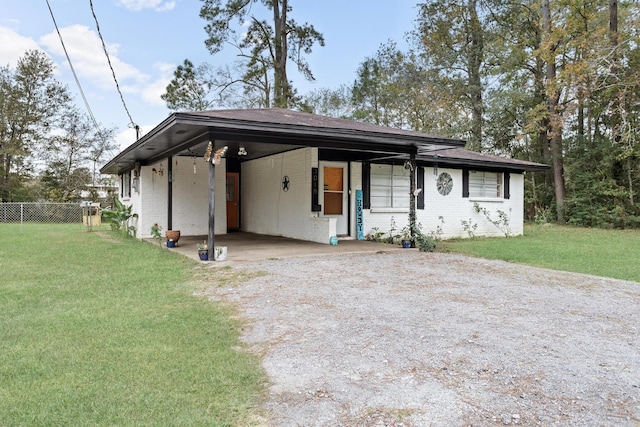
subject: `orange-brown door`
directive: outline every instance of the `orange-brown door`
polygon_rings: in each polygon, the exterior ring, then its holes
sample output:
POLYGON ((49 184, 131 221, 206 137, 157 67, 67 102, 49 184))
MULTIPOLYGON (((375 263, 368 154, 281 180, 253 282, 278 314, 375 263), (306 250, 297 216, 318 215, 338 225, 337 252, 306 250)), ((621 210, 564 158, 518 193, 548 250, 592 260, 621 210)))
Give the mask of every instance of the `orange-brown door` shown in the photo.
POLYGON ((336 233, 340 236, 344 236, 348 234, 348 225, 347 221, 348 215, 348 198, 347 177, 346 173, 348 164, 340 162, 320 162, 321 173, 320 176, 320 185, 323 191, 323 195, 322 216, 336 217, 336 233))
POLYGON ((237 230, 240 228, 239 207, 239 173, 235 172, 230 172, 226 174, 226 199, 227 221, 227 230, 237 230))

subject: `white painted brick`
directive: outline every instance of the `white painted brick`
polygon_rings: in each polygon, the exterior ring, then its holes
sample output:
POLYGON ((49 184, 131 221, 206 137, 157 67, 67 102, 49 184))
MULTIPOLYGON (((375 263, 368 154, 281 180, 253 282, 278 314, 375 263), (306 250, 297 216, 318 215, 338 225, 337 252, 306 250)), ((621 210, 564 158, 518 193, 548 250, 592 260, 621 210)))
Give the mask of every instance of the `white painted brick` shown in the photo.
MULTIPOLYGON (((311 211, 311 168, 319 166, 318 149, 304 148, 241 163, 241 230, 250 232, 288 237, 325 243, 336 233, 336 221, 311 211), (285 175, 289 180, 289 191, 283 191, 282 184, 285 175)), ((454 180, 454 188, 448 196, 442 196, 437 191, 432 168, 425 168, 425 209, 417 209, 417 219, 425 233, 434 232, 440 225, 444 238, 468 237, 461 222, 468 221, 478 225, 475 236, 503 236, 502 232, 474 209, 474 200, 490 211, 492 218, 497 219, 497 210, 511 214, 510 226, 514 235, 523 234, 524 176, 511 172, 510 199, 476 200, 462 197, 462 170, 442 168, 437 172, 448 172, 454 180)), ((208 165, 200 158, 196 158, 196 173, 193 172, 193 157, 173 157, 173 228, 180 230, 182 235, 206 235, 208 230, 208 165)), ((137 221, 138 237, 150 237, 150 228, 156 222, 167 230, 167 204, 168 166, 166 160, 162 162, 163 177, 153 174, 152 169, 160 169, 160 162, 141 168, 140 193, 133 191, 130 198, 122 200, 126 204, 132 204, 139 217, 137 221)), ((366 209, 363 213, 365 235, 376 228, 387 233, 394 218, 397 234, 408 222, 408 209, 392 210, 376 210, 366 209)), ((226 233, 226 160, 216 167, 216 234, 226 233)), ((350 236, 355 239, 355 190, 362 189, 362 163, 353 161, 350 166, 350 236)))

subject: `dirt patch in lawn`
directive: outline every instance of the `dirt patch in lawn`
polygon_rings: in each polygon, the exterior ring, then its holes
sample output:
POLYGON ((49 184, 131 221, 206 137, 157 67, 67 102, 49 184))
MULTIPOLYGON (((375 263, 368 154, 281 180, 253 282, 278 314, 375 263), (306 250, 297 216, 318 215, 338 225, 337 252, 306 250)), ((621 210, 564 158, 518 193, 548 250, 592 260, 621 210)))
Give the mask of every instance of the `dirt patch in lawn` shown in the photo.
POLYGON ((206 291, 210 297, 231 302, 247 322, 243 337, 251 349, 264 356, 263 364, 271 382, 264 410, 270 426, 451 426, 488 425, 637 426, 640 422, 640 284, 529 267, 502 262, 445 254, 426 254, 410 250, 397 253, 363 254, 271 260, 245 264, 244 269, 265 273, 244 282, 213 286, 206 291))

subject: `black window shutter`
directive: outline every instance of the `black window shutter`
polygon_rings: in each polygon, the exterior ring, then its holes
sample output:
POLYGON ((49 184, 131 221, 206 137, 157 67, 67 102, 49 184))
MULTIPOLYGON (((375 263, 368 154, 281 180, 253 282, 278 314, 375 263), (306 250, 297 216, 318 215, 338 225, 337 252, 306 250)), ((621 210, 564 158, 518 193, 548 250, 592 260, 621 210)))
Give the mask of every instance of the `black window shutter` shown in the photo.
POLYGON ((123 198, 124 196, 124 176, 122 173, 120 176, 120 197, 123 198))
POLYGON ((363 200, 363 209, 371 209, 370 194, 370 163, 365 161, 362 165, 362 178, 363 200))
POLYGON ((510 174, 508 173, 504 173, 504 199, 510 199, 510 174))
POLYGON ((424 175, 425 175, 423 167, 418 167, 417 172, 417 176, 416 189, 423 189, 418 193, 417 200, 417 208, 422 210, 425 208, 424 175))
POLYGON ((465 169, 463 169, 463 173, 462 192, 462 197, 464 198, 468 198, 469 196, 469 170, 465 169))

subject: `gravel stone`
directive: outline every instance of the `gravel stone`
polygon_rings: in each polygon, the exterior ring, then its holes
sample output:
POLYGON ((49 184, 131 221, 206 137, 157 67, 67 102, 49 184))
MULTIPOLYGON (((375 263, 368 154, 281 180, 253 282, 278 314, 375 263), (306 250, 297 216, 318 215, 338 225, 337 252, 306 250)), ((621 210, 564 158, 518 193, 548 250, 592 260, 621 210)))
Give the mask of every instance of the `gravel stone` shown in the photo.
POLYGON ((263 356, 263 365, 270 379, 268 398, 264 408, 269 426, 475 426, 500 425, 583 426, 640 426, 640 330, 640 284, 450 254, 425 253, 409 250, 402 252, 279 259, 245 263, 242 268, 266 273, 235 286, 208 289, 209 296, 231 302, 247 322, 242 339, 257 353, 263 356))

